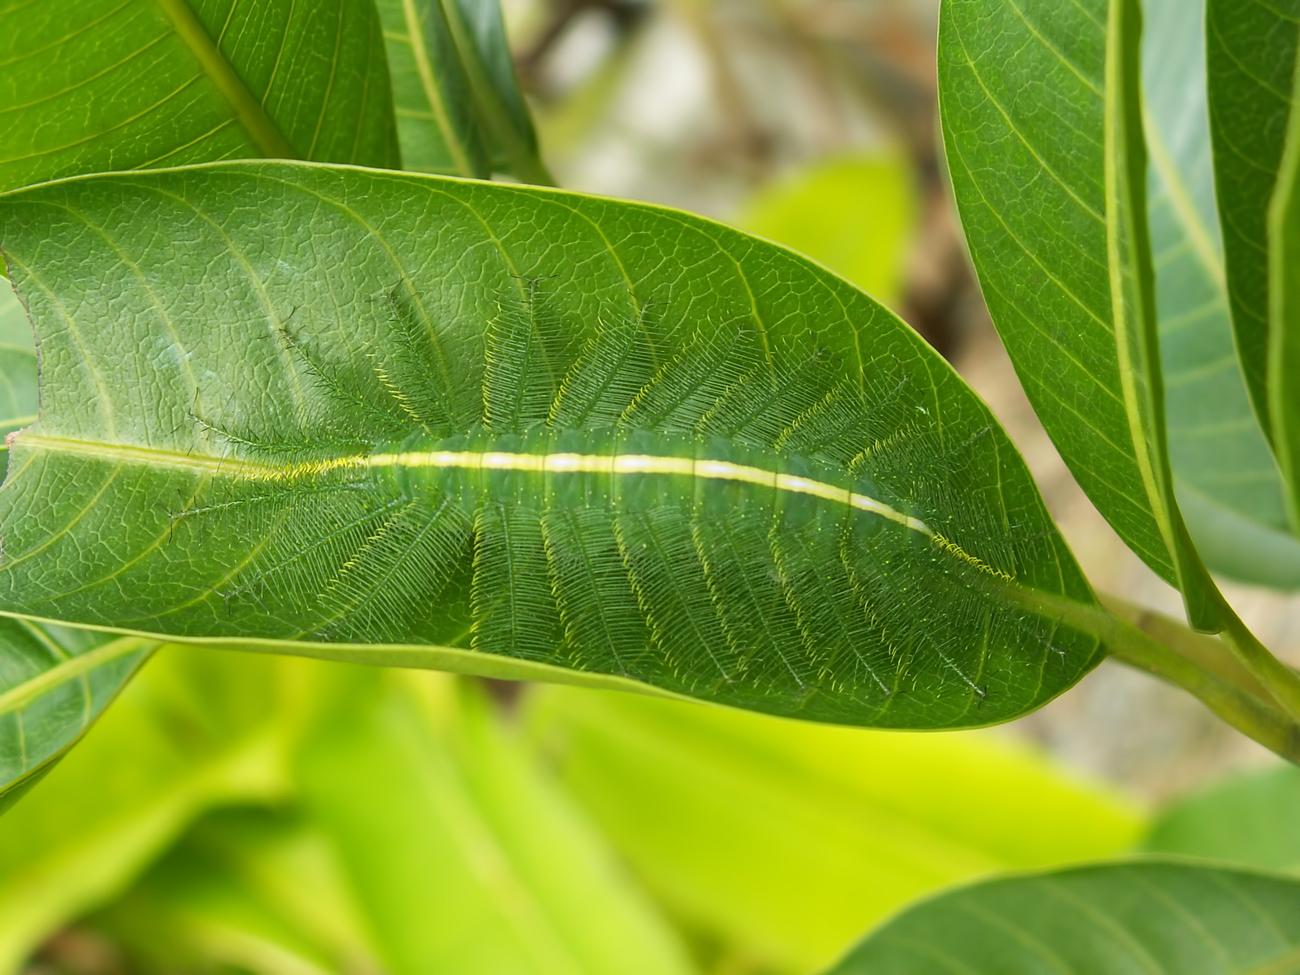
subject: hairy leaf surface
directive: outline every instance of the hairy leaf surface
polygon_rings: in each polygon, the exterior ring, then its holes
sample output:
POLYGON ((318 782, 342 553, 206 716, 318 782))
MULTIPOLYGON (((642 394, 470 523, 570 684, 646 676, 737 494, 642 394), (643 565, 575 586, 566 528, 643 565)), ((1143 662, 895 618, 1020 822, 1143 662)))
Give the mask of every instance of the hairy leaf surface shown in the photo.
POLYGON ((1237 345, 1251 398, 1266 431, 1271 433, 1267 388, 1268 312, 1267 211, 1277 180, 1291 107, 1292 84, 1300 40, 1300 0, 1249 0, 1206 0, 1206 26, 1209 117, 1214 150, 1215 184, 1220 209, 1229 295, 1237 345))
POLYGON ((1011 718, 1061 692, 1099 659, 1095 639, 1060 624, 1043 600, 1092 600, 1018 456, 980 401, 910 329, 851 286, 782 249, 682 213, 555 192, 297 164, 248 163, 76 180, 15 193, 0 202, 0 242, 35 321, 45 367, 41 419, 12 440, 10 474, 0 494, 0 602, 7 613, 225 644, 272 642, 289 652, 606 684, 629 680, 684 695, 814 719, 898 726, 964 726, 1011 718))
POLYGON ((991 881, 943 895, 913 908, 873 933, 826 975, 882 975, 906 972, 910 975, 1015 975, 1161 972, 1170 975, 1257 975, 1294 972, 1300 963, 1300 881, 1293 878, 1176 863, 1138 861, 991 881))
POLYGON ((1217 210, 1206 100, 1204 17, 1195 15, 1204 3, 1189 4, 1184 0, 1149 0, 1143 5, 1147 21, 1143 45, 1143 80, 1150 159, 1149 204, 1169 448, 1177 495, 1193 539, 1210 568, 1244 581, 1280 587, 1300 587, 1300 543, 1291 532, 1279 469, 1251 406, 1234 344, 1217 210))
POLYGON ((1032 405, 1079 483, 1125 542, 1159 575, 1182 589, 1193 624, 1210 630, 1218 627, 1217 593, 1189 540, 1176 503, 1166 448, 1151 263, 1147 237, 1138 47, 1140 27, 1136 0, 1082 0, 1076 3, 948 0, 943 7, 939 49, 939 74, 945 146, 963 224, 988 306, 1032 405))
POLYGON ((186 164, 233 157, 296 157, 380 166, 397 166, 396 130, 378 16, 370 0, 320 0, 306 5, 287 0, 78 0, 72 4, 5 0, 0 4, 0 190, 81 173, 186 164))
MULTIPOLYGON (((81 632, 29 621, 5 620, 0 623, 0 809, 6 808, 80 738, 154 646, 138 638, 81 632)), ((37 364, 30 324, 23 308, 6 282, 0 282, 0 434, 7 434, 35 421, 37 410, 37 364)), ((0 446, 0 456, 7 456, 7 448, 0 446)))

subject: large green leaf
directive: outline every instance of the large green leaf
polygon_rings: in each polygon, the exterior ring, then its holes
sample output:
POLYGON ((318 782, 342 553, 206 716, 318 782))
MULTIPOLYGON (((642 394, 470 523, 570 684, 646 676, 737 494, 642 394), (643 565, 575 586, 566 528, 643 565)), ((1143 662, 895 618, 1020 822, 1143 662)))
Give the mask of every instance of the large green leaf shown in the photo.
MULTIPOLYGON (((78 740, 149 652, 153 644, 137 638, 80 632, 26 621, 6 620, 0 623, 0 811, 9 806, 78 740)), ((23 308, 6 282, 0 282, 0 435, 5 435, 34 421, 37 410, 37 362, 30 326, 23 308)), ((0 448, 0 455, 7 463, 7 448, 0 448)))
POLYGON ((1157 817, 1142 845, 1147 851, 1215 859, 1259 868, 1300 872, 1300 768, 1287 764, 1239 773, 1174 803, 1157 817))
POLYGON ((691 969, 675 939, 564 798, 527 760, 517 740, 494 720, 482 691, 431 676, 388 672, 374 700, 341 714, 306 750, 301 771, 306 806, 334 845, 355 900, 373 933, 386 970, 398 975, 499 973, 503 975, 685 975, 691 969))
POLYGON ((993 723, 1030 710, 1076 681, 1099 659, 1098 641, 1060 622, 1062 599, 1087 612, 1093 601, 1017 454, 981 402, 912 331, 861 293, 800 257, 727 228, 675 212, 534 189, 285 163, 244 163, 68 181, 15 193, 0 201, 0 241, 35 320, 45 365, 41 420, 13 439, 11 471, 0 496, 0 601, 8 613, 228 645, 267 644, 286 652, 613 685, 630 681, 726 703, 823 720, 922 728, 993 723))
POLYGON ((1216 205, 1206 104, 1204 20, 1186 0, 1145 0, 1146 28, 1143 49, 1143 82, 1150 153, 1149 202, 1169 446, 1176 490, 1194 541, 1210 567, 1244 581, 1284 587, 1300 587, 1300 543, 1289 530, 1284 487, 1264 433, 1255 418, 1234 347, 1216 205))
POLYGON ((945 142, 956 198, 986 300, 1029 399, 1078 482, 1127 544, 1164 579, 1182 589, 1193 624, 1206 629, 1220 628, 1220 598, 1192 547, 1176 505, 1166 449, 1145 201, 1145 168, 1139 94, 1139 14, 1135 0, 1031 1, 945 0, 939 43, 939 81, 945 142))
MULTIPOLYGON (((1271 417, 1277 454, 1289 486, 1290 512, 1293 524, 1300 527, 1300 361, 1300 70, 1296 70, 1285 150, 1280 164, 1276 188, 1270 204, 1268 233, 1269 315, 1268 375, 1271 417)), ((1295 30, 1300 31, 1300 17, 1295 30)))
POLYGON ((1300 969, 1300 881, 1283 877, 1175 863, 1141 861, 990 881, 940 896, 909 910, 870 935, 827 975, 1100 975, 1140 975, 1287 975, 1300 969))
POLYGON ((1206 0, 1206 27, 1209 119, 1214 150, 1215 181, 1222 227, 1228 286, 1237 346, 1253 404, 1269 432, 1267 381, 1268 313, 1267 211, 1283 153, 1300 32, 1300 0, 1206 0))
POLYGON ((827 964, 868 926, 917 897, 962 880, 1007 870, 1044 867, 1114 855, 1130 848, 1140 827, 1140 817, 1121 800, 1056 771, 1041 757, 988 731, 925 735, 830 727, 642 697, 555 687, 537 688, 525 700, 525 715, 542 752, 556 764, 564 783, 653 891, 727 957, 760 960, 778 971, 807 972, 827 964))
POLYGON ((85 911, 114 897, 205 808, 224 802, 274 799, 289 789, 287 753, 297 726, 295 701, 320 665, 300 660, 255 657, 174 647, 160 651, 85 738, 84 742, 46 776, 40 787, 0 819, 0 971, 11 972, 42 939, 85 911))
POLYGON ((43 3, 26 0, 0 1, 0 110, 0 190, 81 173, 183 164, 233 157, 296 157, 381 166, 397 165, 396 133, 379 21, 371 0, 320 0, 306 5, 284 0, 238 3, 233 0, 81 0, 43 3))
POLYGON ((540 163, 531 118, 519 88, 497 0, 377 0, 393 77, 394 102, 405 168, 454 175, 488 177, 494 172, 510 172, 528 181, 548 181, 540 163))

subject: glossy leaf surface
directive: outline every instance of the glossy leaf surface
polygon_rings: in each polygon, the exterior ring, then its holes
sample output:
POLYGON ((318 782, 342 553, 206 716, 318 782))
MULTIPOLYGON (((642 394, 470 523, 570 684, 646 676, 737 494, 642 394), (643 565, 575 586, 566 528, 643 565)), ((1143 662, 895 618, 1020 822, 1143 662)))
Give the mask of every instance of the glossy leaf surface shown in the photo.
POLYGON ((396 134, 378 17, 370 0, 332 0, 304 5, 285 0, 240 3, 230 0, 83 0, 73 3, 38 3, 8 0, 0 8, 0 126, 6 134, 0 150, 0 190, 81 173, 177 165, 233 157, 296 157, 380 166, 398 165, 396 134))
POLYGON ((988 732, 924 735, 835 728, 628 695, 554 687, 535 689, 525 700, 525 716, 542 755, 553 762, 564 784, 649 887, 672 911, 719 948, 718 968, 726 970, 726 959, 758 961, 775 971, 809 972, 827 965, 870 925, 922 895, 977 876, 1116 855, 1130 847, 1142 825, 1137 812, 1116 797, 1062 775, 1040 756, 988 732))
POLYGON ((1145 176, 1139 96, 1139 13, 1135 0, 1011 3, 1000 0, 948 0, 942 9, 939 49, 939 79, 945 146, 959 210, 986 301, 1030 401, 1078 482, 1125 542, 1165 580, 1181 588, 1194 624, 1211 630, 1218 625, 1214 588, 1189 541, 1174 499, 1166 449, 1150 261, 1146 237, 1145 176))
POLYGON ((1275 188, 1288 122, 1294 71, 1300 38, 1300 2, 1293 0, 1242 3, 1235 0, 1207 0, 1206 15, 1209 115, 1214 151, 1215 181, 1220 210, 1228 284, 1236 341, 1252 402, 1269 431, 1267 385, 1268 313, 1267 210, 1275 188))
POLYGON ((286 752, 293 730, 295 693, 321 665, 297 660, 251 657, 172 647, 158 654, 70 755, 0 821, 0 970, 13 971, 40 941, 87 910, 114 897, 200 813, 216 804, 283 797, 288 787, 286 752))
POLYGON ((1037 706, 1075 681, 1099 659, 1095 640, 1060 624, 1041 599, 1092 600, 1019 458, 979 400, 913 332, 861 293, 788 251, 676 212, 546 191, 293 164, 252 163, 76 181, 24 191, 0 202, 0 240, 35 319, 46 365, 42 419, 13 441, 11 473, 0 495, 0 599, 6 612, 226 644, 273 642, 287 652, 609 684, 629 679, 682 694, 819 720, 922 727, 994 723, 1037 706))
POLYGON ((1300 879, 1175 863, 1139 861, 990 881, 946 894, 910 909, 869 936, 827 975, 951 975, 1082 975, 1159 972, 1163 975, 1256 975, 1293 972, 1300 963, 1300 879))
POLYGON ((310 743, 300 766, 306 807, 330 841, 385 967, 393 975, 494 972, 503 975, 602 975, 615 971, 632 975, 686 975, 691 970, 681 947, 559 791, 529 761, 515 739, 497 722, 480 690, 430 676, 388 673, 374 700, 349 709, 310 743))
POLYGON ((1283 486, 1271 449, 1252 408, 1235 349, 1219 229, 1206 102, 1204 18, 1184 0, 1148 0, 1144 5, 1143 79, 1150 158, 1149 205, 1170 457, 1179 502, 1196 545, 1209 567, 1240 580, 1286 588, 1300 587, 1300 543, 1290 530, 1283 486))

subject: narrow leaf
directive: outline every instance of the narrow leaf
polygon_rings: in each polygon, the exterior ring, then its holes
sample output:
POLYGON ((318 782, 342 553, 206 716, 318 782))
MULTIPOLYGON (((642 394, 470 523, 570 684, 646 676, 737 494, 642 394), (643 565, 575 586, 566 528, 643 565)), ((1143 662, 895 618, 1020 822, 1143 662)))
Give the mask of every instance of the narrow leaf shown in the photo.
POLYGON ((551 179, 542 162, 531 114, 523 97, 505 29, 500 0, 442 0, 449 22, 457 39, 473 88, 475 100, 488 137, 495 170, 510 173, 527 182, 550 183, 551 179))
POLYGON ((555 687, 536 689, 524 699, 525 714, 541 753, 553 761, 564 783, 654 893, 677 915, 727 953, 782 971, 811 971, 829 963, 868 926, 917 897, 963 880, 1012 869, 1038 868, 1114 855, 1131 846, 1141 822, 1121 800, 1055 771, 1043 758, 989 732, 920 735, 828 727, 670 701, 555 687))
POLYGON ((300 768, 307 807, 335 847, 354 896, 373 933, 386 970, 398 975, 485 972, 588 975, 687 975, 690 968, 674 936, 625 877, 620 876, 606 850, 561 794, 530 765, 514 738, 497 724, 480 692, 442 680, 389 673, 374 701, 350 709, 309 745, 300 768))
POLYGON ((73 3, 39 3, 5 0, 0 7, 0 126, 6 135, 0 149, 0 190, 81 173, 175 165, 234 157, 295 157, 382 166, 397 165, 397 142, 379 21, 370 0, 328 0, 307 5, 285 0, 244 3, 227 0, 84 0, 73 3))
MULTIPOLYGON (((1270 208, 1268 234, 1269 318, 1268 374, 1270 406, 1277 456, 1289 486, 1290 515, 1294 526, 1300 527, 1300 69, 1296 69, 1285 149, 1280 163, 1277 182, 1270 208)), ((1296 29, 1300 31, 1299 17, 1296 29)))
POLYGON ((1255 418, 1234 346, 1216 204, 1206 98, 1204 18, 1184 0, 1148 0, 1144 5, 1143 77, 1147 142, 1150 150, 1149 205, 1170 458, 1179 502, 1195 544, 1210 568, 1243 581, 1286 588, 1300 587, 1300 543, 1290 531, 1283 485, 1267 439, 1255 418))
POLYGON ((1097 639, 1060 622, 1059 601, 1094 604, 1018 456, 980 401, 910 329, 853 287, 783 249, 682 213, 528 188, 280 163, 246 163, 71 181, 12 194, 0 202, 0 240, 36 323, 45 361, 42 419, 13 439, 11 472, 0 494, 0 600, 6 613, 230 645, 484 673, 643 687, 824 721, 924 727, 990 724, 1032 709, 1078 680, 1098 659, 1097 639))
POLYGON ((1272 435, 1267 387, 1269 273, 1267 210, 1276 185, 1291 109, 1293 79, 1300 40, 1300 0, 1240 3, 1235 0, 1206 0, 1206 27, 1209 117, 1214 150, 1215 182, 1223 234, 1228 286, 1236 343, 1252 402, 1266 432, 1272 435))
POLYGON ((870 935, 827 975, 859 975, 906 972, 910 975, 1040 975, 1093 975, 1097 973, 1160 973, 1172 975, 1285 975, 1300 966, 1300 881, 1279 876, 1174 863, 1138 861, 991 881, 948 893, 912 908, 870 935))
POLYGON ((945 143, 959 209, 986 300, 1031 402, 1080 485, 1128 545, 1163 578, 1182 589, 1190 617, 1199 628, 1218 629, 1220 599, 1192 547, 1175 502, 1166 449, 1145 199, 1146 178, 1139 96, 1139 12, 1135 0, 1011 3, 995 0, 948 0, 943 7, 940 37, 940 88, 945 143))
POLYGON ((491 167, 468 79, 440 0, 377 0, 392 78, 394 107, 405 169, 464 176, 490 177, 491 167))

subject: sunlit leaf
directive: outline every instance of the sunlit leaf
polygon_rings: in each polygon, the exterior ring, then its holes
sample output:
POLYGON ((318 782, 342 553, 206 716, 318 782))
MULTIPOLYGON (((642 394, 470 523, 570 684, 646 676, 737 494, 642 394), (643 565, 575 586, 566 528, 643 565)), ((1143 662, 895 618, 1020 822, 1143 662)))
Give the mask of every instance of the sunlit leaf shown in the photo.
POLYGON ((2 612, 227 645, 266 644, 285 652, 615 686, 629 683, 810 719, 930 728, 995 723, 1034 708, 1072 684, 1099 659, 1096 639, 1060 622, 1062 599, 1087 608, 1093 601, 1016 452, 980 401, 910 329, 853 287, 779 247, 677 212, 527 188, 279 163, 246 163, 74 181, 17 192, 0 201, 0 241, 36 323, 45 365, 41 420, 13 439, 11 471, 0 496, 2 612))
POLYGON ((1267 210, 1275 187, 1287 129, 1294 71, 1300 39, 1300 0, 1239 3, 1235 0, 1206 0, 1206 27, 1209 119, 1214 149, 1215 184, 1222 226, 1228 285, 1237 346, 1253 404, 1269 432, 1267 381, 1268 317, 1267 210))
POLYGON ((46 936, 85 911, 114 897, 203 810, 217 803, 282 796, 288 787, 285 762, 294 713, 284 689, 302 681, 304 672, 321 667, 307 662, 226 654, 172 647, 158 654, 70 755, 0 821, 0 970, 10 971, 46 936))
POLYGON ((1147 243, 1144 157, 1139 91, 1139 13, 1136 0, 1009 3, 999 0, 945 0, 939 43, 939 80, 945 144, 956 198, 986 301, 1030 401, 1079 484, 1125 542, 1164 579, 1182 589, 1193 624, 1206 629, 1219 628, 1219 598, 1189 540, 1176 504, 1166 450, 1151 263, 1147 243))
POLYGON ((299 817, 255 809, 220 810, 204 818, 125 895, 88 922, 96 929, 107 933, 134 958, 167 972, 220 964, 264 975, 307 975, 314 972, 346 973, 376 970, 378 964, 329 839, 319 828, 299 817))
POLYGON ((370 0, 323 0, 307 5, 284 0, 238 3, 233 0, 79 0, 67 4, 6 0, 0 6, 0 126, 0 190, 81 173, 176 165, 233 157, 295 157, 382 166, 397 165, 396 133, 378 18, 370 0))
POLYGON ((1147 0, 1143 52, 1143 80, 1150 156, 1149 203, 1170 456, 1178 498, 1193 538, 1209 567, 1242 580, 1282 587, 1300 587, 1300 543, 1290 531, 1282 483, 1269 444, 1255 418, 1234 346, 1217 213, 1206 106, 1204 18, 1184 0, 1147 0))
POLYGON ((900 297, 909 244, 917 222, 914 176, 906 159, 896 156, 839 159, 810 167, 792 178, 765 189, 750 200, 736 222, 741 228, 791 247, 815 259, 856 284, 887 306, 894 306, 900 297))
POLYGON ((307 808, 333 842, 356 900, 374 935, 386 969, 396 975, 495 973, 685 975, 691 970, 671 933, 611 861, 609 855, 553 785, 532 768, 514 738, 497 725, 482 695, 465 686, 458 694, 450 680, 389 673, 370 704, 351 708, 311 742, 303 761, 302 778, 307 808))
POLYGON ((760 959, 782 971, 806 972, 832 961, 868 926, 917 897, 957 882, 999 871, 1056 865, 1122 853, 1136 838, 1142 820, 1124 801, 1054 770, 1043 758, 990 732, 921 735, 834 728, 627 695, 547 687, 527 696, 525 714, 542 754, 553 761, 568 788, 656 894, 678 915, 734 956, 760 959))
POLYGON ((1158 972, 1165 975, 1282 975, 1300 966, 1300 881, 1283 877, 1173 863, 1140 861, 990 881, 940 896, 907 911, 868 937, 827 975, 950 975, 956 971, 967 975, 1086 975, 1158 972))

